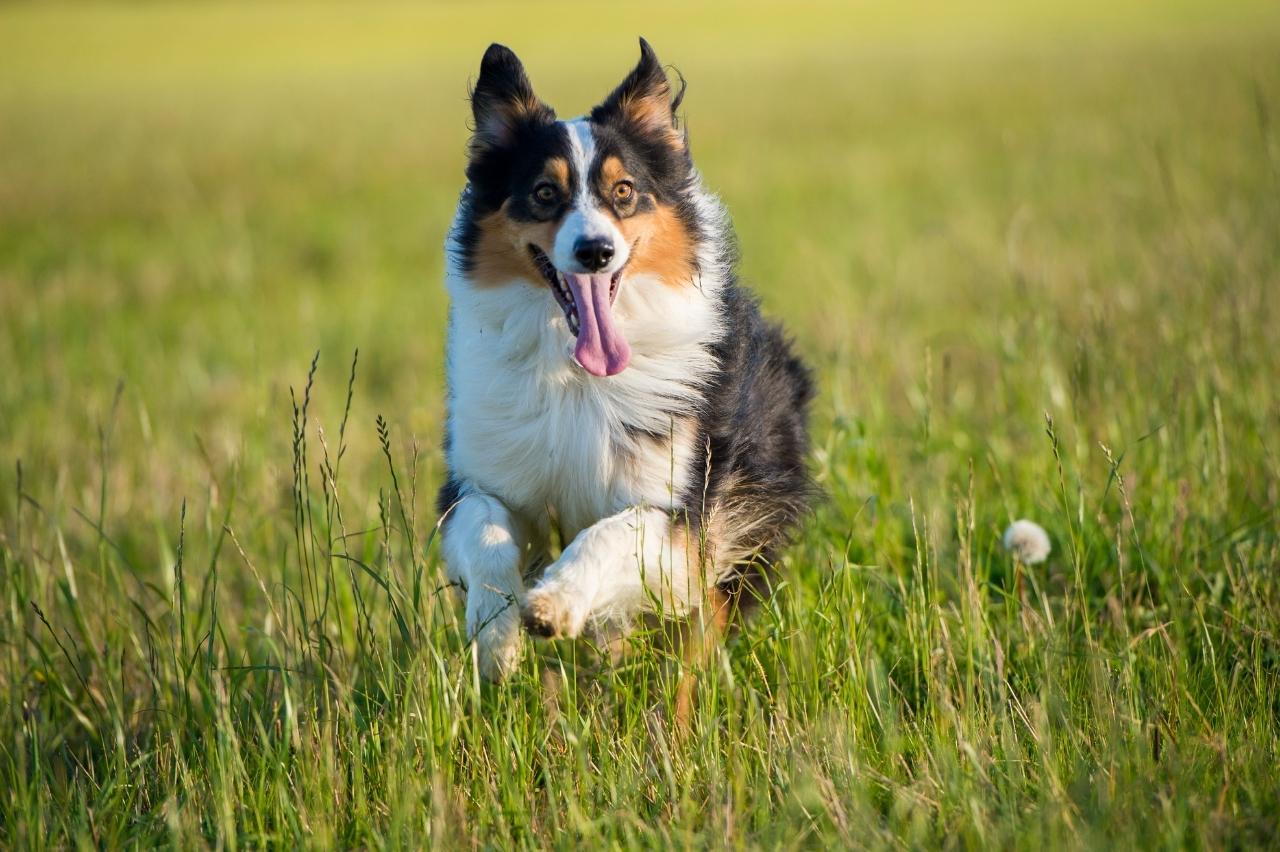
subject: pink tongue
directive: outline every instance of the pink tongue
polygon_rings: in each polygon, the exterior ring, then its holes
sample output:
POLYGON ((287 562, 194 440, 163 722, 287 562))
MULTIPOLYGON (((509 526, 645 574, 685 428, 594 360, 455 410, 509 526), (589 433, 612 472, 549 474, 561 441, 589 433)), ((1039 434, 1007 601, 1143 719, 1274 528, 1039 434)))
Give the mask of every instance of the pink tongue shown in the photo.
POLYGON ((611 275, 564 273, 569 284, 578 310, 579 330, 574 355, 580 365, 594 376, 614 376, 628 366, 631 352, 628 343, 613 322, 610 297, 611 275))

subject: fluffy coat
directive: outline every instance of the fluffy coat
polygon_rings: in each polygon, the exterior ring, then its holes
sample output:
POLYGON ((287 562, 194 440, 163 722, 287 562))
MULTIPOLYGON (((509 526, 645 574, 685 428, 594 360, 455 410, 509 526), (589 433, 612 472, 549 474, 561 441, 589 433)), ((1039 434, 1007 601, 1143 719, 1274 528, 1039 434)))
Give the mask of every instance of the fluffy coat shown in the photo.
POLYGON ((472 97, 475 125, 465 187, 447 243, 449 293, 447 461, 450 475, 439 495, 445 559, 451 576, 467 594, 466 621, 484 675, 499 680, 519 662, 523 626, 536 635, 573 637, 587 628, 621 630, 642 610, 680 617, 703 605, 713 591, 738 600, 761 579, 805 511, 812 491, 805 464, 811 377, 778 328, 762 319, 756 300, 735 280, 733 237, 721 204, 703 188, 675 113, 684 90, 675 93, 649 45, 641 40, 641 60, 622 84, 586 117, 562 122, 537 98, 517 57, 499 44, 487 50, 472 97), (551 551, 553 529, 567 545, 557 558, 551 551))

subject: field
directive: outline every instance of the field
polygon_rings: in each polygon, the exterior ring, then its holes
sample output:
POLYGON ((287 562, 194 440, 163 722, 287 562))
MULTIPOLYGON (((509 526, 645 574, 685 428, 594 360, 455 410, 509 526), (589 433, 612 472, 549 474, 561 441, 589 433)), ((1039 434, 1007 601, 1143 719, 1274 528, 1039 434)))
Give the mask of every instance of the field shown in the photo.
POLYGON ((673 4, 620 5, 17 4, 0 12, 0 846, 793 847, 1237 848, 1276 845, 1280 816, 1280 6, 1273 3, 888 4, 673 4), (443 237, 463 178, 468 85, 490 40, 516 48, 543 97, 570 116, 598 101, 634 63, 640 33, 690 81, 685 107, 696 162, 735 216, 746 278, 791 330, 820 377, 811 468, 826 497, 785 561, 774 596, 704 670, 691 734, 680 738, 669 723, 680 664, 663 638, 642 631, 616 666, 585 643, 540 643, 506 686, 481 685, 440 565, 432 501, 442 474, 443 237), (1020 516, 1046 527, 1055 550, 1041 565, 1015 565, 999 537, 1020 516))

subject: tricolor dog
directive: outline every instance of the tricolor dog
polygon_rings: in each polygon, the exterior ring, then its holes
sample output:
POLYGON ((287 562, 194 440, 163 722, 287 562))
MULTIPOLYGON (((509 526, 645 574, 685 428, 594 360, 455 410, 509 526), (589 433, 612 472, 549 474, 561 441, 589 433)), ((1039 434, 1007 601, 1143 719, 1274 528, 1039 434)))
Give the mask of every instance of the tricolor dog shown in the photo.
POLYGON ((645 611, 678 618, 698 611, 719 625, 740 600, 766 591, 767 570, 806 510, 812 490, 806 470, 807 410, 813 391, 810 375, 778 327, 762 319, 755 298, 735 279, 735 242, 723 207, 701 184, 677 110, 681 100, 650 46, 641 39, 641 60, 620 85, 586 116, 562 121, 536 94, 514 52, 495 43, 485 54, 471 100, 475 120, 464 187, 447 243, 447 285, 451 300, 447 349, 448 410, 445 451, 449 474, 439 496, 444 554, 450 577, 466 594, 466 626, 484 676, 499 680, 518 664, 525 630, 537 636, 574 637, 589 629, 613 636, 645 611), (551 544, 556 536, 566 545, 557 556, 551 544))

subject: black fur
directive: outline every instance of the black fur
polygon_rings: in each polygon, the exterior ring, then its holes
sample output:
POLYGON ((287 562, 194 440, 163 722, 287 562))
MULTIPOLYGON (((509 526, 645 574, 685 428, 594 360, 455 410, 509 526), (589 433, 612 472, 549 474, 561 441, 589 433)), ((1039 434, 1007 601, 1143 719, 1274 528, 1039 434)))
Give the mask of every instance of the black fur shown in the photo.
MULTIPOLYGON (((478 219, 497 210, 509 199, 508 212, 513 219, 548 218, 545 214, 533 210, 530 199, 534 184, 548 159, 556 155, 569 159, 569 143, 564 129, 555 123, 553 118, 549 121, 529 121, 517 125, 511 144, 474 152, 466 171, 468 183, 462 198, 468 214, 460 220, 457 242, 461 248, 462 270, 469 272, 474 269, 476 248, 479 240, 478 219)), ((559 218, 564 212, 563 206, 550 218, 559 218)))
POLYGON ((680 130, 677 109, 685 94, 683 77, 678 91, 673 97, 666 74, 649 42, 640 38, 641 58, 625 80, 600 104, 591 111, 590 118, 596 128, 598 160, 611 155, 618 156, 633 172, 640 192, 675 208, 683 223, 693 233, 698 234, 697 216, 689 196, 696 178, 687 142, 687 134, 680 130), (622 105, 628 98, 647 98, 667 101, 671 130, 677 133, 678 144, 672 145, 672 136, 653 132, 653 128, 638 128, 628 119, 622 105))
MULTIPOLYGON (((437 495, 436 504, 437 515, 444 518, 461 499, 463 495, 462 484, 452 476, 449 476, 441 487, 437 495)), ((444 456, 448 457, 448 449, 446 445, 444 456)))
POLYGON ((733 547, 749 551, 753 556, 721 582, 720 587, 746 604, 752 600, 739 594, 749 588, 764 594, 765 570, 789 541, 816 492, 806 467, 809 407, 815 393, 810 370, 795 354, 778 326, 763 319, 756 298, 734 281, 721 290, 721 308, 728 335, 713 348, 720 366, 698 418, 699 440, 690 478, 681 497, 683 517, 694 535, 717 533, 707 525, 717 511, 731 510, 735 519, 728 533, 739 531, 733 547))

